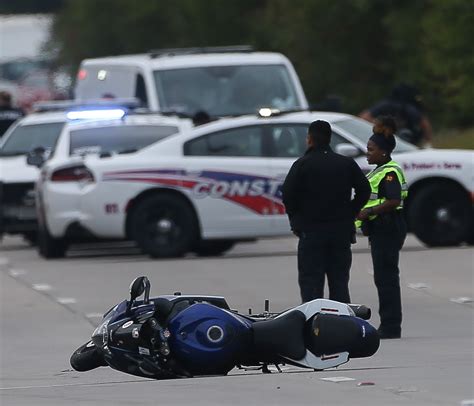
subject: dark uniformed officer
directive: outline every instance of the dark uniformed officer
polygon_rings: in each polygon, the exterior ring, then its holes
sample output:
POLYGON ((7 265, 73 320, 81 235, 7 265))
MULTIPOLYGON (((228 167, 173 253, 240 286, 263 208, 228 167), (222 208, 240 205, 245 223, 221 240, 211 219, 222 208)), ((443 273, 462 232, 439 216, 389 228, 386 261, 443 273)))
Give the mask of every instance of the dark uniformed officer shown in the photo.
POLYGON ((22 111, 13 107, 12 106, 11 97, 10 93, 4 91, 0 91, 0 139, 6 131, 10 126, 11 124, 24 115, 22 111))
POLYGON ((374 133, 368 141, 367 150, 367 159, 369 164, 376 164, 377 168, 367 175, 371 186, 371 196, 369 201, 358 216, 357 226, 361 226, 364 233, 369 236, 374 272, 374 280, 377 288, 379 300, 379 313, 381 322, 379 332, 381 338, 401 338, 402 311, 399 275, 399 253, 403 245, 406 235, 406 226, 402 210, 404 201, 407 196, 408 187, 401 167, 389 156, 395 147, 395 137, 396 125, 394 120, 390 117, 381 117, 376 123, 373 129, 374 133))
POLYGON ((324 296, 325 275, 327 276, 329 289, 329 298, 341 302, 350 303, 350 298, 348 285, 350 268, 352 262, 351 243, 354 231, 353 221, 370 196, 370 186, 362 171, 353 159, 334 153, 330 147, 331 129, 329 122, 318 120, 309 125, 307 141, 308 149, 304 156, 297 160, 290 169, 282 188, 283 199, 293 232, 299 237, 298 254, 298 280, 303 303, 324 296), (354 188, 355 194, 352 200, 352 193, 354 188))

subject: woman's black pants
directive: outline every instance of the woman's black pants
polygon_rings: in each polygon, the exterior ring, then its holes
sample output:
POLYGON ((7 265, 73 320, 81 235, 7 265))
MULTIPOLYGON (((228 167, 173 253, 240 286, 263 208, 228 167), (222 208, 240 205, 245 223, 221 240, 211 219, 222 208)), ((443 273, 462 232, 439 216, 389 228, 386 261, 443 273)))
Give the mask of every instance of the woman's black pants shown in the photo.
POLYGON ((378 292, 379 304, 379 313, 381 322, 380 329, 386 332, 396 334, 401 332, 402 315, 401 294, 400 287, 399 254, 406 237, 406 224, 402 213, 392 213, 387 215, 383 215, 371 222, 369 238, 374 271, 374 281, 378 292))

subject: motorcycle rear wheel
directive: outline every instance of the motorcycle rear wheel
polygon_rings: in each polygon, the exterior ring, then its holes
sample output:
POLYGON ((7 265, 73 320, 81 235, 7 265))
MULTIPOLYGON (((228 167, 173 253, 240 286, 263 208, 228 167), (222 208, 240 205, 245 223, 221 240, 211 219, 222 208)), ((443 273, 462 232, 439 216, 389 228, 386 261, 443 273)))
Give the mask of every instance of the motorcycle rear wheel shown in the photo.
POLYGON ((92 342, 88 342, 77 349, 72 355, 70 359, 70 363, 73 369, 77 371, 82 372, 88 371, 102 366, 108 366, 104 359, 95 346, 92 342))

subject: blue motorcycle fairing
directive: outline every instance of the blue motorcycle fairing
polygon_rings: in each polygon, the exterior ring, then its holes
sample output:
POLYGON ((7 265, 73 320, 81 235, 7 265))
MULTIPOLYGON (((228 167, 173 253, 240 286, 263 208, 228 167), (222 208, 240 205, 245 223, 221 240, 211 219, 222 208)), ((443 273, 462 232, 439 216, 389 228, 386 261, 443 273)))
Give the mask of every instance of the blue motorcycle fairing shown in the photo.
POLYGON ((248 352, 251 344, 252 334, 252 322, 235 314, 207 303, 196 303, 183 310, 171 319, 168 326, 171 336, 168 342, 173 356, 181 362, 193 374, 206 374, 225 373, 232 369, 237 361, 236 357, 243 353, 248 352))

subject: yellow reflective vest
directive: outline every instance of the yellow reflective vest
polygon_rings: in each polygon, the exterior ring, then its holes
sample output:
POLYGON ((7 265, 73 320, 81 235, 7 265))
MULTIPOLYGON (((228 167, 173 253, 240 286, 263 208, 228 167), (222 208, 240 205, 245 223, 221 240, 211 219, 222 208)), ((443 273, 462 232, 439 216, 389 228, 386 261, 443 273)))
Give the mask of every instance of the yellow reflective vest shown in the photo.
MULTIPOLYGON (((363 209, 366 209, 377 206, 386 201, 386 198, 379 198, 378 194, 379 190, 379 185, 388 173, 395 172, 401 185, 401 200, 400 205, 395 209, 399 210, 403 208, 403 203, 408 194, 408 187, 402 168, 394 161, 392 160, 387 163, 375 169, 367 175, 371 188, 371 194, 369 200, 363 209)), ((355 221, 356 227, 361 227, 363 221, 357 220, 355 221)), ((369 215, 369 220, 375 219, 378 215, 369 215)))

